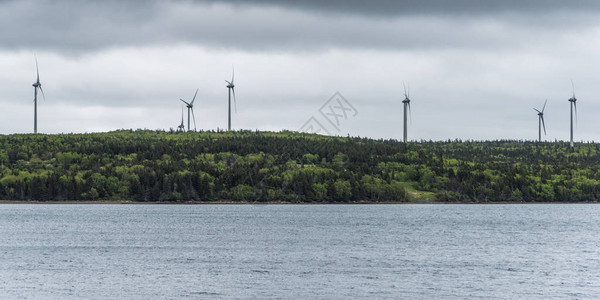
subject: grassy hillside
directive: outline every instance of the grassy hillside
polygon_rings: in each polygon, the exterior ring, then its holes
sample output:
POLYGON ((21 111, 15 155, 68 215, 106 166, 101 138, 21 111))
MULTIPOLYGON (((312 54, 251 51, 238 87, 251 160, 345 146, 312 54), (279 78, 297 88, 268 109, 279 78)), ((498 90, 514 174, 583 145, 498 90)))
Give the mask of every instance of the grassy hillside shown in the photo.
POLYGON ((402 143, 394 140, 330 137, 291 132, 219 132, 179 133, 123 130, 109 133, 46 135, 16 135, 0 136, 0 200, 121 200, 144 201, 238 201, 251 202, 284 201, 288 202, 429 201, 459 201, 478 202, 501 201, 599 201, 599 173, 600 145, 584 144, 571 148, 565 143, 543 143, 510 141, 472 142, 449 141, 443 142, 402 143))

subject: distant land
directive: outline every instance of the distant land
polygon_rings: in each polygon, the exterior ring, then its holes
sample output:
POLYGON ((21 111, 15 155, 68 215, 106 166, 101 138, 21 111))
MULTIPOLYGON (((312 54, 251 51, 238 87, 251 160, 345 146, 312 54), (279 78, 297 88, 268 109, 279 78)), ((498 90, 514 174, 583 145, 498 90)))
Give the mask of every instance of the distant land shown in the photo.
POLYGON ((600 197, 600 144, 577 144, 573 149, 565 142, 477 141, 411 142, 405 143, 394 140, 379 140, 351 137, 334 137, 285 131, 281 132, 240 131, 228 132, 189 132, 183 133, 143 130, 121 130, 104 133, 44 135, 40 134, 0 135, 0 200, 9 201, 122 202, 207 203, 361 203, 436 202, 465 203, 510 202, 597 202, 600 197))

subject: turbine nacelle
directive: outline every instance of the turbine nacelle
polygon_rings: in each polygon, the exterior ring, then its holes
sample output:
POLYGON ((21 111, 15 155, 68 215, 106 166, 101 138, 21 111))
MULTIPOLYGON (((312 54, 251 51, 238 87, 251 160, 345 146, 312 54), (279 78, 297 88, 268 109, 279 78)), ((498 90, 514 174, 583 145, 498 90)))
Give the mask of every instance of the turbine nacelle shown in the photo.
POLYGON ((193 104, 191 104, 180 98, 180 102, 181 100, 184 104, 185 102, 186 107, 189 109, 193 108, 193 104))

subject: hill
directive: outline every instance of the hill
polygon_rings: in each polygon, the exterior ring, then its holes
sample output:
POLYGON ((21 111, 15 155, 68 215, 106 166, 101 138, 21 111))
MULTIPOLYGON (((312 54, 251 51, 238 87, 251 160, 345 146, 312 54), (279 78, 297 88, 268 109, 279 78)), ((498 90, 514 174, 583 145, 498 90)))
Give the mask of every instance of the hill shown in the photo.
POLYGON ((180 133, 142 130, 122 130, 106 133, 45 135, 21 134, 0 136, 0 200, 44 201, 81 200, 128 200, 132 201, 193 202, 237 201, 242 202, 408 202, 412 201, 489 202, 556 202, 598 201, 600 182, 600 144, 580 144, 571 149, 566 143, 544 143, 511 141, 465 142, 459 141, 404 143, 393 140, 376 140, 364 138, 332 137, 292 132, 256 132, 252 131, 180 133))

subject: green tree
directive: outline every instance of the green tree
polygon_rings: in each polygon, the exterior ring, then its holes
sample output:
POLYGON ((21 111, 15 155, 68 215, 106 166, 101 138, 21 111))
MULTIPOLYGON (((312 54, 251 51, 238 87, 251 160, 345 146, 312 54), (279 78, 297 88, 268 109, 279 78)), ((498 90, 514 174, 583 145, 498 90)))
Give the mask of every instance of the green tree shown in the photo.
POLYGON ((334 193, 335 200, 340 201, 349 201, 352 195, 352 188, 349 181, 340 179, 339 179, 335 181, 333 185, 334 193))

